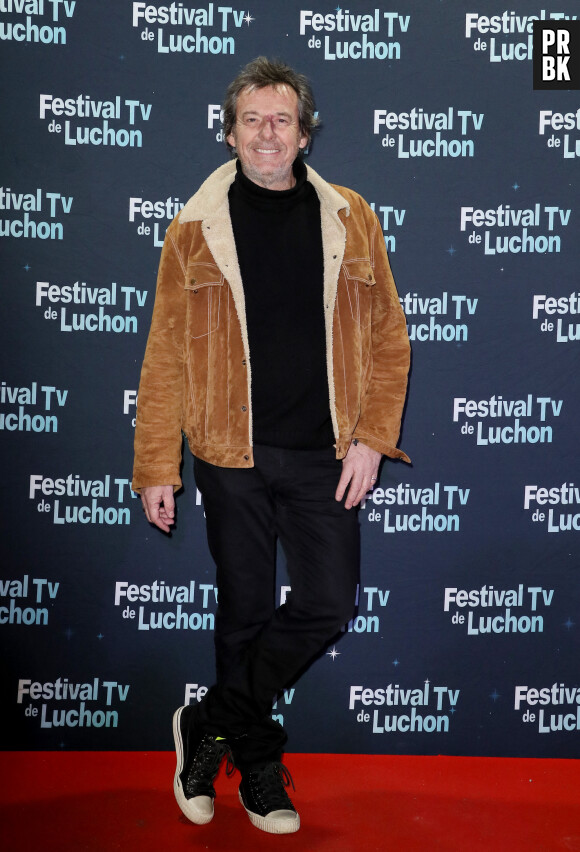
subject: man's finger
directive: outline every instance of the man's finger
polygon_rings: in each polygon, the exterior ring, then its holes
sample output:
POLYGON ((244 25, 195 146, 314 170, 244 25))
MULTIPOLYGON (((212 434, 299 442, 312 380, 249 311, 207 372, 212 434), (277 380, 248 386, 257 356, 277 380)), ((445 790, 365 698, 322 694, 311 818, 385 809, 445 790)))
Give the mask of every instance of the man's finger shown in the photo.
POLYGON ((343 467, 335 495, 335 499, 339 502, 343 499, 345 493, 352 476, 352 470, 343 463, 343 467))
POLYGON ((175 502, 172 486, 156 486, 149 488, 144 488, 141 493, 142 501, 146 516, 148 521, 160 529, 165 532, 169 532, 174 523, 175 507, 175 502))
POLYGON ((345 508, 349 509, 356 505, 357 505, 365 491, 363 480, 360 474, 353 474, 345 503, 345 508))

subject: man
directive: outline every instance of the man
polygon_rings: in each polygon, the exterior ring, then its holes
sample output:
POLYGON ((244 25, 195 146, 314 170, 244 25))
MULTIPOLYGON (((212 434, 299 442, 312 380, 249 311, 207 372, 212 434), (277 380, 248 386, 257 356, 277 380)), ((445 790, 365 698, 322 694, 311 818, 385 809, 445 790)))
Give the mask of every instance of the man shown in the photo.
POLYGON ((249 64, 229 87, 224 108, 224 134, 237 159, 215 170, 169 226, 161 257, 155 306, 139 390, 133 487, 140 491, 147 520, 168 533, 174 522, 183 430, 193 454, 196 483, 203 497, 209 545, 217 570, 218 605, 215 632, 217 682, 198 705, 179 708, 173 718, 177 758, 174 791, 183 813, 196 824, 213 819, 214 780, 224 755, 241 771, 240 799, 254 825, 269 833, 290 833, 299 829, 299 817, 285 789, 291 780, 281 760, 287 734, 271 717, 272 702, 352 617, 358 580, 359 530, 355 507, 376 481, 381 455, 409 460, 397 447, 410 356, 406 326, 389 267, 381 228, 373 212, 357 193, 327 183, 301 160, 316 123, 312 94, 306 79, 284 64, 260 58, 249 64), (275 558, 278 538, 286 554, 291 590, 283 606, 275 605, 275 558))

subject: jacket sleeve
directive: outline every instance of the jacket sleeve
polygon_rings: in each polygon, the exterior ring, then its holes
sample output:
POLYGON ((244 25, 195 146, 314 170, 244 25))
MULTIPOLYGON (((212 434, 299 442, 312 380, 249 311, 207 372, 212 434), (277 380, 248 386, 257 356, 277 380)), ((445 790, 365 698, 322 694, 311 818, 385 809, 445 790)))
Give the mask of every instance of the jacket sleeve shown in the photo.
POLYGON ((371 352, 368 374, 361 401, 361 412, 353 436, 374 449, 388 456, 410 462, 409 457, 396 447, 399 438, 407 388, 408 373, 410 365, 410 346, 405 319, 391 271, 382 231, 378 218, 363 201, 366 212, 372 266, 375 278, 372 294, 371 337, 371 352))
POLYGON ((186 305, 184 286, 185 267, 174 240, 175 223, 169 227, 165 238, 160 260, 154 309, 139 385, 134 449, 133 490, 138 491, 144 487, 155 485, 173 485, 176 491, 181 485, 180 470, 182 447, 183 348, 186 305))

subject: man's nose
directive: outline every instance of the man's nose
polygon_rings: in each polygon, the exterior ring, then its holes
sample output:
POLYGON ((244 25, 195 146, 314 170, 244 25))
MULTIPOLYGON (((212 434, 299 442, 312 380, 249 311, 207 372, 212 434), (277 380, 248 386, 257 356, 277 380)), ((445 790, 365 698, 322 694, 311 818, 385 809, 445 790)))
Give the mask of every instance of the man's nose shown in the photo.
POLYGON ((264 138, 271 138, 275 135, 274 124, 275 116, 264 116, 261 123, 260 130, 260 135, 264 138))

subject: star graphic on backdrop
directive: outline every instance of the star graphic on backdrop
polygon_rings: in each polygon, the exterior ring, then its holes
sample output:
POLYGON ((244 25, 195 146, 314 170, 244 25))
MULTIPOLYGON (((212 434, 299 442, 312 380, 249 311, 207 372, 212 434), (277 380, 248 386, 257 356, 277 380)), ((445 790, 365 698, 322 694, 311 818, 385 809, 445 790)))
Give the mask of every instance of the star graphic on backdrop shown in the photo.
POLYGON ((453 256, 454 253, 456 253, 456 251, 452 245, 447 250, 447 252, 451 255, 449 256, 453 256))
POLYGON ((494 701, 494 702, 498 700, 500 696, 496 689, 494 689, 493 693, 491 693, 489 697, 494 701))
POLYGON ((100 632, 97 636, 97 637, 100 641, 105 636, 101 633, 100 632))
POLYGON ((575 624, 569 616, 566 622, 564 622, 564 625, 569 631, 575 624))
POLYGON ((429 684, 430 682, 431 681, 427 678, 424 682, 425 684, 429 684))
POLYGON ((395 659, 392 663, 395 667, 399 665, 399 663, 398 659, 395 659))
POLYGON ((254 21, 254 19, 250 14, 248 11, 243 19, 246 23, 249 28, 250 23, 254 21))
POLYGON ((516 192, 519 188, 519 184, 516 181, 512 187, 516 192))
POLYGON ((23 267, 25 271, 29 271, 31 267, 30 267, 27 262, 27 264, 23 267))
POLYGON ((337 6, 335 10, 338 14, 341 10, 341 7, 337 6))
POLYGON ((339 653, 334 646, 331 651, 327 652, 327 655, 331 657, 333 661, 335 660, 338 655, 340 655, 340 651, 339 653))

